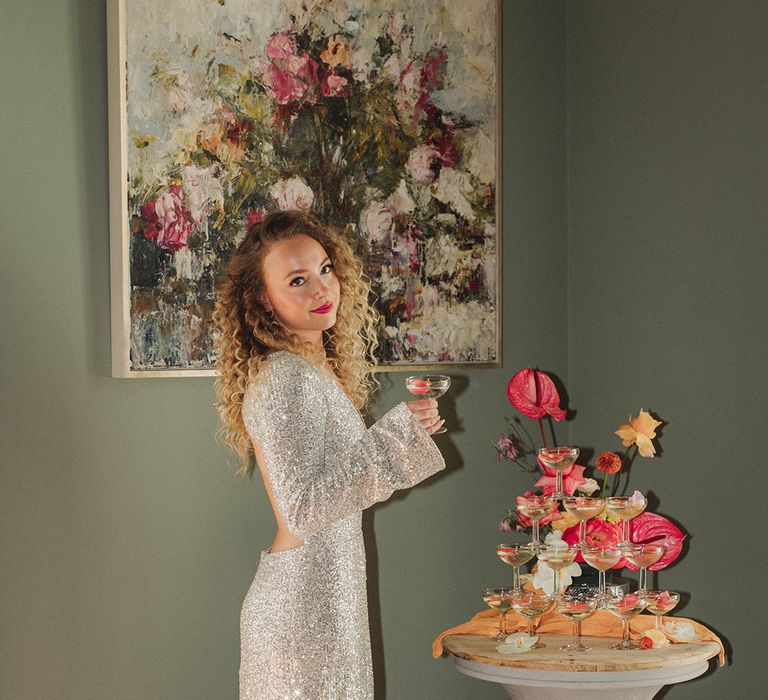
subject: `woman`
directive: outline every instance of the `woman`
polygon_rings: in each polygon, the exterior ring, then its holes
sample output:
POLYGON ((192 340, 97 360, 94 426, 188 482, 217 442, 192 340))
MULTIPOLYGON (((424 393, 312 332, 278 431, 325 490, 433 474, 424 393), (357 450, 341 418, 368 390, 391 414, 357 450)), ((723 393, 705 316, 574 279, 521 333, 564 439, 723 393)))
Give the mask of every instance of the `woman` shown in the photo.
POLYGON ((361 510, 444 469, 444 461, 429 435, 442 425, 434 399, 400 403, 367 430, 360 414, 371 392, 375 315, 368 302, 369 288, 351 248, 337 233, 300 211, 272 213, 253 226, 231 259, 219 296, 215 317, 219 331, 218 407, 225 441, 238 452, 242 473, 249 474, 257 463, 277 522, 277 534, 270 548, 262 552, 259 566, 241 612, 240 700, 374 698, 365 584, 365 557, 361 527, 361 510))

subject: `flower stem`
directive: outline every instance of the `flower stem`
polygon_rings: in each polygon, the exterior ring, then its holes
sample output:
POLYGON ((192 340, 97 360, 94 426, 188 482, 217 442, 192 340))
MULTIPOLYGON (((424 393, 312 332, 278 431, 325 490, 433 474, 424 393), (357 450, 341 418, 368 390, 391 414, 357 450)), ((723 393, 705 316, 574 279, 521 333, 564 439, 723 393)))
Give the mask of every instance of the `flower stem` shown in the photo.
POLYGON ((548 447, 544 428, 542 419, 540 417, 538 420, 542 438, 542 446, 546 448, 547 447, 548 447))

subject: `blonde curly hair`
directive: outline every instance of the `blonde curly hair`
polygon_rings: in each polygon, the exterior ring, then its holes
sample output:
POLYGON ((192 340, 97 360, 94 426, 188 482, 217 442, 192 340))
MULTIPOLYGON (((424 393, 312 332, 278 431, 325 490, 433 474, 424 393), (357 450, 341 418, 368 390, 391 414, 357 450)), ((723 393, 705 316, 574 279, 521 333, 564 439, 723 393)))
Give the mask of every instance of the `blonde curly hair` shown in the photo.
POLYGON ((269 214, 252 226, 228 263, 225 276, 217 291, 217 302, 213 317, 216 327, 217 355, 216 366, 219 373, 215 383, 220 424, 216 439, 229 445, 238 455, 240 475, 247 476, 254 472, 253 448, 241 414, 243 399, 248 383, 257 379, 261 364, 269 353, 279 350, 289 350, 312 362, 316 352, 311 345, 275 322, 261 301, 264 292, 263 259, 274 244, 301 234, 312 237, 323 247, 330 259, 340 286, 340 301, 335 325, 322 334, 328 362, 348 397, 359 410, 364 410, 377 384, 371 372, 376 364, 374 353, 377 346, 376 331, 378 315, 369 303, 370 282, 363 272, 362 264, 342 235, 304 212, 283 211, 269 214))

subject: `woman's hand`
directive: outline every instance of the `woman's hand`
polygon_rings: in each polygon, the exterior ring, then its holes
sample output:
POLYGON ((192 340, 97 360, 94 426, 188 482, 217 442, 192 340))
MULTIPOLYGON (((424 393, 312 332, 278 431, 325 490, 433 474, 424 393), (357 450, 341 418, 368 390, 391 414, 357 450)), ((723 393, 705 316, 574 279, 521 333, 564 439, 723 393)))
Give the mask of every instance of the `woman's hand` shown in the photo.
POLYGON ((431 435, 442 426, 445 421, 439 417, 437 400, 431 399, 420 399, 412 401, 405 402, 412 414, 416 417, 427 432, 431 435))

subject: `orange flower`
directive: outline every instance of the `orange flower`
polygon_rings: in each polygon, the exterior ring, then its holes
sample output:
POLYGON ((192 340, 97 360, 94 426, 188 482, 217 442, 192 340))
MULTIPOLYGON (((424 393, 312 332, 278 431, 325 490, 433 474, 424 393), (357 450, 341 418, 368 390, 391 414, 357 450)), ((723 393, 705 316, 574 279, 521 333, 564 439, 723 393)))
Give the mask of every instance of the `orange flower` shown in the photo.
POLYGON ((621 456, 613 452, 603 451, 596 460, 596 465, 597 469, 607 474, 614 474, 620 471, 622 466, 621 456))
POLYGON ((627 423, 621 425, 615 433, 621 438, 624 446, 628 447, 636 443, 640 456, 652 458, 655 453, 655 449, 652 443, 652 439, 656 437, 655 429, 663 423, 656 421, 649 413, 641 409, 636 419, 634 419, 630 416, 627 423))
POLYGON ((641 648, 645 649, 649 649, 653 648, 654 644, 653 640, 647 636, 643 636, 639 641, 641 648))
POLYGON ((330 68, 334 68, 340 65, 343 67, 349 68, 351 64, 350 61, 350 54, 344 43, 340 40, 334 37, 328 37, 327 49, 320 54, 321 60, 327 64, 330 68))

